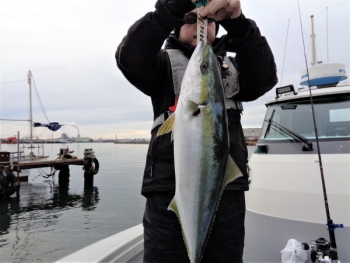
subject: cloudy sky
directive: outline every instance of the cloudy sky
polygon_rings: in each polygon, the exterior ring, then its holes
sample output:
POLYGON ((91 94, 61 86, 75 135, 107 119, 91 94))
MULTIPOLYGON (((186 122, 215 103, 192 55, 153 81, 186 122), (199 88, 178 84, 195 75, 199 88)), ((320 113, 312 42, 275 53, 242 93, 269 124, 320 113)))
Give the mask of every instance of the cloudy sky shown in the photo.
MULTIPOLYGON (((119 138, 149 138, 153 118, 150 99, 126 81, 116 66, 114 56, 115 50, 132 23, 149 11, 154 11, 155 0, 49 0, 0 0, 0 84, 0 119, 28 120, 29 111, 29 89, 26 81, 28 69, 32 72, 36 89, 49 120, 67 124, 52 137, 59 137, 63 131, 70 136, 77 136, 78 128, 81 136, 95 138, 114 139, 117 133, 119 138)), ((262 33, 267 39, 275 56, 280 81, 277 86, 292 84, 299 88, 300 71, 305 67, 298 1, 281 0, 269 1, 261 0, 241 0, 243 12, 247 17, 256 21, 262 33)), ((311 29, 310 16, 315 15, 315 29, 318 46, 318 60, 344 63, 348 71, 350 70, 349 40, 350 30, 350 1, 324 0, 300 0, 300 7, 306 50, 310 62, 310 39, 311 29), (328 8, 328 52, 327 47, 327 6, 328 8)), ((256 101, 244 104, 245 109, 242 122, 244 127, 260 127, 265 113, 265 102, 275 97, 274 89, 256 101)), ((0 121, 0 138, 15 135, 19 130, 22 136, 28 135, 28 123, 17 121, 0 121)), ((46 122, 34 89, 33 94, 33 119, 37 122, 46 122)), ((43 128, 37 128, 35 133, 43 138, 51 137, 52 133, 43 128)), ((221 28, 219 35, 226 33, 221 28)))

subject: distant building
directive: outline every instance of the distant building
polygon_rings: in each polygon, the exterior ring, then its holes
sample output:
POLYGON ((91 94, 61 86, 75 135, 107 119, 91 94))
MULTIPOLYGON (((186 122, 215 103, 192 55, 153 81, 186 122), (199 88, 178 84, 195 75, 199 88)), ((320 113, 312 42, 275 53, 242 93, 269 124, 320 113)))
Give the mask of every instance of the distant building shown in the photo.
POLYGON ((113 142, 119 144, 149 144, 150 140, 149 138, 147 139, 141 138, 143 139, 137 138, 139 139, 133 139, 127 138, 125 139, 117 139, 117 140, 113 142))
POLYGON ((245 128, 243 129, 244 137, 248 140, 258 140, 261 133, 261 128, 245 128))
POLYGON ((93 139, 89 137, 76 137, 75 139, 74 137, 74 142, 93 142, 93 139))
POLYGON ((69 140, 69 138, 67 134, 66 133, 62 133, 60 138, 65 140, 69 140))

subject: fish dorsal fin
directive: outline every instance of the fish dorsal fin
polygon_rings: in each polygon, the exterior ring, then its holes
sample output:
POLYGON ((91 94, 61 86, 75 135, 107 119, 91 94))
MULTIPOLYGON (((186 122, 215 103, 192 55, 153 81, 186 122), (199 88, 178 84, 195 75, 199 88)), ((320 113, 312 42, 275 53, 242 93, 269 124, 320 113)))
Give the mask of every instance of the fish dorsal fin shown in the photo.
POLYGON ((182 232, 183 238, 188 255, 190 258, 190 254, 188 245, 185 234, 184 233, 181 221, 180 215, 178 209, 177 203, 175 197, 174 197, 170 203, 168 207, 168 210, 173 211, 177 216, 180 223, 182 232))
POLYGON ((242 173, 239 168, 230 155, 229 155, 227 159, 225 173, 224 177, 223 186, 224 187, 228 184, 232 182, 239 177, 243 176, 242 175, 242 173))
POLYGON ((157 136, 162 135, 163 135, 172 131, 174 126, 175 120, 175 114, 173 114, 169 116, 165 122, 164 120, 164 122, 161 126, 158 131, 157 136))

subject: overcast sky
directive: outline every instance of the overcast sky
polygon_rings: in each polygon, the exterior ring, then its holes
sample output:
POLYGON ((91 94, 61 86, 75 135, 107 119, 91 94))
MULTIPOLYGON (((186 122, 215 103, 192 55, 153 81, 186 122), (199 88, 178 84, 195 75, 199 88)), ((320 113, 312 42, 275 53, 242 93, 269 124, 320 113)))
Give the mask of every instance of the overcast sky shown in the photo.
MULTIPOLYGON (((130 26, 138 19, 148 12, 154 10, 155 0, 49 0, 0 0, 0 84, 0 118, 27 120, 29 113, 29 89, 26 81, 28 69, 32 72, 35 84, 48 119, 66 124, 62 129, 54 133, 53 137, 59 137, 63 131, 70 136, 77 136, 78 128, 82 137, 114 139, 117 133, 119 138, 149 138, 153 117, 150 99, 128 83, 116 66, 114 56, 115 50, 130 26)), ((300 72, 305 66, 298 2, 283 0, 268 1, 262 0, 241 0, 243 12, 247 17, 256 21, 262 34, 267 38, 275 57, 280 81, 277 86, 292 84, 299 88, 300 72), (284 64, 283 75, 281 79, 282 65, 284 64), (289 29, 287 38, 288 21, 289 29)), ((300 5, 305 43, 309 62, 311 57, 309 48, 311 29, 310 16, 315 15, 315 28, 317 43, 318 60, 343 63, 349 72, 350 1, 327 0, 322 1, 302 0, 300 5), (328 8, 328 44, 329 49, 327 53, 327 6, 328 8)), ((254 102, 244 103, 243 127, 260 127, 263 121, 266 101, 275 98, 275 88, 254 102)), ((28 135, 28 122, 0 121, 0 138, 15 135, 19 130, 22 137, 28 135)), ((33 91, 33 119, 37 122, 47 122, 38 103, 35 91, 33 91)), ((45 139, 53 135, 45 128, 37 128, 35 133, 45 139)), ((224 30, 220 28, 219 35, 224 34, 224 30)))

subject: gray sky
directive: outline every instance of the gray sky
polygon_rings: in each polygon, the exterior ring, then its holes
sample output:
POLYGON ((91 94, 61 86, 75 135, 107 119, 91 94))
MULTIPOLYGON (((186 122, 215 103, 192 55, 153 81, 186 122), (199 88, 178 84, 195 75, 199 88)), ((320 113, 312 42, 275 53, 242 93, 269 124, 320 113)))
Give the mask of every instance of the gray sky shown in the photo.
MULTIPOLYGON (((86 137, 112 139, 118 134, 118 138, 149 138, 152 124, 152 109, 150 99, 128 83, 116 66, 114 56, 115 50, 130 26, 147 12, 154 10, 155 0, 49 0, 0 0, 0 82, 5 84, 0 85, 0 115, 2 119, 28 119, 29 109, 28 83, 25 81, 28 70, 32 71, 36 87, 49 120, 67 124, 52 136, 59 137, 63 131, 70 136, 77 136, 77 126, 81 136, 86 137)), ((279 80, 281 76, 284 55, 285 59, 282 80, 277 86, 292 84, 298 89, 301 71, 305 66, 298 5, 297 1, 278 0, 274 1, 256 0, 241 0, 243 12, 248 18, 256 21, 262 34, 266 37, 275 56, 279 80), (286 52, 284 53, 286 43, 288 20, 290 21, 286 52)), ((349 73, 350 1, 327 0, 322 1, 300 0, 300 6, 306 50, 310 62, 310 39, 311 29, 310 16, 315 15, 315 29, 318 46, 318 60, 343 63, 349 73), (329 51, 327 56, 327 6, 328 8, 328 43, 329 51)), ((242 121, 244 127, 260 127, 263 121, 266 101, 275 98, 275 88, 257 100, 243 104, 245 108, 242 121)), ((0 138, 15 135, 19 130, 22 136, 28 135, 28 122, 0 121, 0 138)), ((33 120, 39 122, 46 121, 33 90, 33 120)), ((35 133, 45 139, 53 135, 45 128, 37 128, 35 133)), ((224 34, 224 30, 220 28, 219 35, 224 34)))

